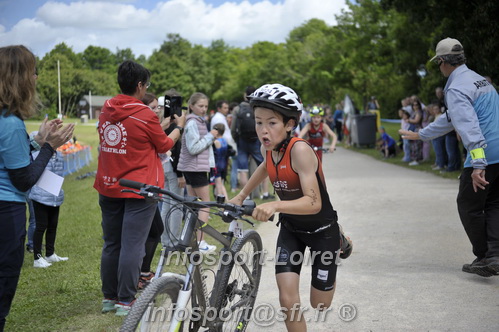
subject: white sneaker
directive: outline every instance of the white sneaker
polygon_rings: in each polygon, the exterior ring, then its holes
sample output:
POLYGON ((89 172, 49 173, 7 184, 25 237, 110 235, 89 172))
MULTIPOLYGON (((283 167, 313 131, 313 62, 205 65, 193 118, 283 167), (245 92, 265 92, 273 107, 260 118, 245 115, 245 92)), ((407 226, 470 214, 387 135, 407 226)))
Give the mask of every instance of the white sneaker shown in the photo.
POLYGON ((410 166, 415 166, 420 164, 416 161, 413 161, 408 164, 410 166))
POLYGON ((39 258, 35 260, 34 261, 34 267, 37 268, 46 268, 52 265, 43 258, 44 257, 39 256, 39 258))
POLYGON ((214 245, 210 245, 203 240, 198 243, 199 247, 199 249, 200 253, 204 254, 215 251, 216 250, 216 246, 214 245))
POLYGON ((68 257, 61 257, 57 255, 54 252, 54 254, 45 258, 45 260, 49 263, 59 262, 63 261, 67 261, 68 259, 68 257))

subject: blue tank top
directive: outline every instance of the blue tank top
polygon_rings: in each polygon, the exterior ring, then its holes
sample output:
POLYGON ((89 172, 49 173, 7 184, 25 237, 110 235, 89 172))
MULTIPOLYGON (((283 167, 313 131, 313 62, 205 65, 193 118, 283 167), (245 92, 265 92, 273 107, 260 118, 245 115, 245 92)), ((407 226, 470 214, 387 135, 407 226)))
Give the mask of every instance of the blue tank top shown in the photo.
POLYGON ((223 138, 218 138, 217 141, 221 142, 221 147, 217 149, 215 149, 215 162, 218 173, 219 172, 226 170, 227 166, 227 157, 228 145, 227 141, 223 138))

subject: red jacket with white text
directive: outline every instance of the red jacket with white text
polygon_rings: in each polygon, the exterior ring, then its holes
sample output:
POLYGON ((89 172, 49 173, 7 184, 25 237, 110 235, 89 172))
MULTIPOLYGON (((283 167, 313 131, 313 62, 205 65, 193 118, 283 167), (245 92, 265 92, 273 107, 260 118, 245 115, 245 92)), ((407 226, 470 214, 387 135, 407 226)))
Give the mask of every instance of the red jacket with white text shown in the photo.
POLYGON ((164 183, 164 173, 158 153, 165 153, 173 147, 174 143, 165 133, 161 127, 157 116, 149 107, 136 98, 126 95, 120 94, 111 99, 106 101, 102 109, 99 119, 98 131, 100 140, 100 151, 97 172, 94 187, 99 193, 105 196, 119 198, 141 198, 133 193, 120 193, 124 187, 119 185, 118 181, 123 178, 148 184, 163 187, 164 183))

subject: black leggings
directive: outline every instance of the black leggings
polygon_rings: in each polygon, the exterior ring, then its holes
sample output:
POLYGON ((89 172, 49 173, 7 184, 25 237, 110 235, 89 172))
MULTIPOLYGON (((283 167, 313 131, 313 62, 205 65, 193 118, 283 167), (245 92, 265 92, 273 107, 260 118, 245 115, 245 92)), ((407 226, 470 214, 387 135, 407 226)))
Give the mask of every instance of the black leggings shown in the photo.
POLYGON ((161 235, 164 231, 164 227, 159 209, 157 208, 145 245, 145 254, 141 268, 141 272, 151 272, 151 265, 157 246, 161 239, 161 235))
POLYGON ((34 258, 37 259, 42 253, 42 243, 44 234, 45 234, 46 254, 47 257, 55 253, 55 243, 58 221, 60 207, 58 206, 54 207, 45 205, 35 201, 33 201, 33 206, 35 214, 35 218, 36 226, 33 240, 34 258))

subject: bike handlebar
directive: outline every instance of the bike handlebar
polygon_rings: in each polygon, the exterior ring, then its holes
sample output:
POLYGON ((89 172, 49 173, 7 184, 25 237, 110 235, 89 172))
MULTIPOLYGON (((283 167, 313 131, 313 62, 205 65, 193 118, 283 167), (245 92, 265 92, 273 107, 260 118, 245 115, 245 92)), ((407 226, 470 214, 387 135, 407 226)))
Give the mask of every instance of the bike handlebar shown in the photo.
POLYGON ((182 196, 156 186, 149 185, 128 179, 120 179, 119 184, 124 187, 127 187, 139 190, 140 191, 132 193, 146 197, 152 197, 156 194, 164 194, 181 203, 187 206, 196 208, 213 207, 221 208, 228 211, 236 213, 234 214, 224 212, 223 216, 222 216, 225 222, 230 222, 229 218, 236 219, 243 215, 251 216, 256 205, 254 201, 250 200, 245 200, 241 206, 230 203, 199 201, 197 197, 187 196, 182 196))
MULTIPOLYGON (((320 147, 314 146, 312 146, 314 151, 321 151, 325 153, 328 153, 329 152, 329 148, 320 147)), ((335 149, 336 151, 336 148, 335 149)))

